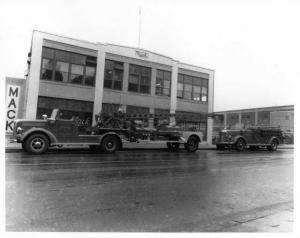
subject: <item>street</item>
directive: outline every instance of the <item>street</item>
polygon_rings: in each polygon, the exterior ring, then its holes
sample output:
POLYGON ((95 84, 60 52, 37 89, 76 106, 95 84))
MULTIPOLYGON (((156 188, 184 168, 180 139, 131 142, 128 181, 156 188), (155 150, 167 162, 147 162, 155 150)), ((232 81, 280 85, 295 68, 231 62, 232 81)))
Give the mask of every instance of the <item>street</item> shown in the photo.
MULTIPOLYGON (((164 149, 141 149, 137 150, 129 149, 111 154, 78 149, 76 150, 53 150, 43 155, 30 155, 23 152, 6 153, 6 231, 29 231, 120 232, 132 231, 137 232, 207 232, 230 231, 277 231, 278 226, 247 226, 247 222, 284 212, 293 212, 293 173, 294 149, 280 149, 275 152, 263 151, 249 151, 239 152, 233 151, 199 150, 195 153, 189 153, 183 150, 172 153, 164 149)), ((293 231, 289 226, 286 231, 293 231)))

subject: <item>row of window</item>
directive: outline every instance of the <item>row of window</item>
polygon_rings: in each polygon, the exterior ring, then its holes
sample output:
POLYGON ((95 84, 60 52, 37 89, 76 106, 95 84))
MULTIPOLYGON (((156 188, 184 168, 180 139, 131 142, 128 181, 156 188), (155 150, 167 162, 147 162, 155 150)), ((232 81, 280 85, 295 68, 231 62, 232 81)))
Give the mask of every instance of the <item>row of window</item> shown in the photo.
MULTIPOLYGON (((41 79, 46 80, 51 80, 91 86, 95 86, 95 81, 97 61, 96 57, 82 55, 65 51, 43 47, 42 54, 41 79)), ((208 98, 208 80, 201 78, 182 74, 178 74, 177 94, 177 98, 181 98, 190 100, 207 102, 208 98)), ((129 67, 128 90, 130 92, 136 92, 146 94, 151 94, 151 68, 138 65, 130 64, 129 67)), ((110 60, 105 60, 105 65, 104 88, 108 88, 116 90, 123 90, 124 63, 110 60)), ((161 96, 170 96, 171 84, 171 72, 158 69, 156 71, 156 79, 155 94, 161 96)))
POLYGON ((207 102, 208 96, 208 80, 197 77, 190 76, 188 75, 180 74, 178 75, 177 94, 177 98, 182 98, 190 100, 207 102))
MULTIPOLYGON (((188 76, 190 75, 178 74, 177 94, 177 98, 182 98, 190 100, 207 102, 208 98, 208 80, 198 77, 188 76)), ((141 93, 150 94, 151 84, 151 68, 137 65, 129 64, 129 71, 128 92, 137 92, 141 93)), ((124 67, 122 62, 107 60, 105 62, 105 70, 104 87, 107 88, 119 90, 122 90, 122 86, 124 67)), ((170 96, 171 82, 171 72, 157 69, 156 74, 156 81, 155 94, 161 96, 170 96)))
POLYGON ((42 54, 41 79, 72 83, 77 84, 81 84, 89 86, 95 86, 95 80, 97 61, 96 57, 82 55, 74 53, 59 50, 43 47, 42 54))

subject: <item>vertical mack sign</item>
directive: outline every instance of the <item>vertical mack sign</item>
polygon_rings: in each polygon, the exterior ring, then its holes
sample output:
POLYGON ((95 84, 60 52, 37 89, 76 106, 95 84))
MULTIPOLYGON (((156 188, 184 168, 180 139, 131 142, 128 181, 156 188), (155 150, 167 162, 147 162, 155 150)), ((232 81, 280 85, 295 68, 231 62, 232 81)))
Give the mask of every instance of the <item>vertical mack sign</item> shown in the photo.
POLYGON ((18 114, 19 106, 20 90, 20 86, 10 85, 9 84, 7 88, 6 101, 6 132, 12 132, 13 130, 13 122, 16 118, 18 114))

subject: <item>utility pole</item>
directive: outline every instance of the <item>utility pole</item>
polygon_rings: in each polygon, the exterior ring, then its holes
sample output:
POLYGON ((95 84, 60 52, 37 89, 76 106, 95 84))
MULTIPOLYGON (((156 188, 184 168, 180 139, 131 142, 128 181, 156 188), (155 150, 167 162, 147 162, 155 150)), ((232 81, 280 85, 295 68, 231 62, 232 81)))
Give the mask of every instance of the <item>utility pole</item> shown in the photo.
POLYGON ((140 48, 140 44, 141 30, 141 7, 139 7, 139 33, 138 44, 138 48, 140 48))

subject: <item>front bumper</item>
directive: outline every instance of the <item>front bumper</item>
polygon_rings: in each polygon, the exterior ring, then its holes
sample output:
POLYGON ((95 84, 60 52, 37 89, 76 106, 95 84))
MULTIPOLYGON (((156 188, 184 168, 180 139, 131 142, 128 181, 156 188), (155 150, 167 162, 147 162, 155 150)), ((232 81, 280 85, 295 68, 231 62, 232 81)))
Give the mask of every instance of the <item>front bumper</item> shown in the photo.
POLYGON ((18 143, 22 142, 23 138, 23 134, 17 134, 17 135, 11 138, 10 138, 9 142, 12 143, 18 143))
POLYGON ((16 139, 9 139, 9 143, 17 143, 19 141, 16 139))

